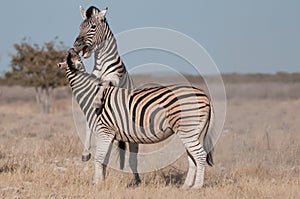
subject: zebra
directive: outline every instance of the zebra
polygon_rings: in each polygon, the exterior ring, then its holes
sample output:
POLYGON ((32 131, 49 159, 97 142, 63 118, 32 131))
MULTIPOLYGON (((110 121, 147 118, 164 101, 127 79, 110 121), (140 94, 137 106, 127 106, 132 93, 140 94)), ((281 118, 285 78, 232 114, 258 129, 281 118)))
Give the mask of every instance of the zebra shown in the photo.
MULTIPOLYGON (((121 87, 130 90, 134 88, 133 82, 129 75, 123 62, 118 53, 116 40, 112 32, 106 19, 107 8, 101 11, 97 8, 93 6, 89 7, 86 11, 80 5, 80 13, 84 21, 80 24, 80 32, 73 45, 76 52, 82 52, 82 56, 85 58, 89 58, 94 51, 95 65, 92 74, 96 76, 100 81, 102 85, 96 95, 93 104, 95 108, 102 109, 103 93, 106 88, 111 85, 121 87)), ((130 166, 133 172, 136 183, 138 185, 141 181, 136 168, 137 161, 138 145, 133 143, 129 144, 130 155, 129 160, 130 166)), ((86 131, 86 136, 84 144, 85 147, 82 156, 82 161, 88 161, 91 156, 89 150, 91 146, 91 131, 87 126, 86 131)), ((120 141, 119 143, 120 151, 120 167, 124 168, 124 160, 125 156, 124 151, 126 146, 124 142, 120 141)))
POLYGON ((157 143, 175 134, 179 137, 186 149, 188 156, 189 167, 186 179, 182 188, 198 188, 202 187, 204 179, 205 161, 211 166, 213 165, 213 159, 212 155, 213 151, 212 140, 210 133, 212 125, 213 110, 211 102, 209 98, 204 91, 190 85, 181 85, 159 86, 131 90, 110 86, 105 89, 102 113, 95 114, 92 106, 93 96, 100 89, 101 85, 97 84, 97 78, 93 75, 86 73, 80 58, 74 50, 70 49, 68 52, 67 61, 62 63, 58 64, 59 68, 66 70, 66 75, 73 93, 87 119, 89 126, 95 133, 95 139, 96 147, 94 160, 95 168, 93 184, 97 185, 99 181, 105 179, 106 165, 109 156, 111 143, 116 140, 132 143, 143 144, 157 143), (204 132, 203 143, 203 148, 200 142, 200 136, 204 132))
POLYGON ((75 41, 73 45, 74 49, 78 52, 82 51, 82 56, 85 58, 89 58, 94 51, 95 53, 95 65, 92 74, 93 74, 100 79, 102 86, 98 92, 96 96, 93 104, 96 108, 100 108, 102 103, 101 102, 103 99, 103 90, 110 85, 116 86, 129 89, 133 89, 133 82, 129 75, 123 62, 118 53, 117 47, 116 40, 112 32, 109 27, 108 23, 105 17, 108 9, 107 8, 101 11, 97 7, 91 6, 86 12, 80 5, 80 12, 84 20, 80 26, 80 32, 75 41))

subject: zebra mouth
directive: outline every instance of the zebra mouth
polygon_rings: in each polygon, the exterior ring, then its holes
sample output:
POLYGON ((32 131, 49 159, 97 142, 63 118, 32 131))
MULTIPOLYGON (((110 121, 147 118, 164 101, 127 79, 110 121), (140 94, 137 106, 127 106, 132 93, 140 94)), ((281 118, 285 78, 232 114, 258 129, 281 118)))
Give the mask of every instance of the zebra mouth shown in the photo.
POLYGON ((84 46, 82 50, 82 55, 84 58, 88 58, 90 56, 89 53, 88 46, 84 46))

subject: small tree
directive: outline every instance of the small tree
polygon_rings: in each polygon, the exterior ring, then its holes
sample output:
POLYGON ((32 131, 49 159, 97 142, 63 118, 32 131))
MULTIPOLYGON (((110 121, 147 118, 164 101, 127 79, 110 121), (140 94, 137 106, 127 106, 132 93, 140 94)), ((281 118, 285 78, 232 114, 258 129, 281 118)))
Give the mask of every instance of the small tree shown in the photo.
POLYGON ((54 88, 65 85, 67 84, 65 76, 61 71, 57 69, 56 64, 61 61, 66 53, 66 48, 61 41, 57 46, 55 40, 46 43, 41 47, 37 44, 31 44, 25 39, 19 44, 13 44, 16 51, 16 54, 11 55, 11 63, 10 65, 12 69, 10 72, 5 73, 5 79, 11 84, 25 86, 30 87, 34 87, 36 92, 36 101, 40 107, 42 112, 48 114, 50 110, 50 105, 51 95, 54 88))

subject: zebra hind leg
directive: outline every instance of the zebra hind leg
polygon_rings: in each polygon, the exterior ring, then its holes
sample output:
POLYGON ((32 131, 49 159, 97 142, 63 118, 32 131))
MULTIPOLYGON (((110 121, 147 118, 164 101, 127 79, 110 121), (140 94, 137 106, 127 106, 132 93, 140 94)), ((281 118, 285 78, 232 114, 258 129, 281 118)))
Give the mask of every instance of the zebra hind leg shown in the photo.
POLYGON ((129 164, 134 176, 135 180, 135 185, 139 185, 141 182, 141 180, 139 174, 137 170, 137 159, 138 151, 139 147, 138 144, 133 143, 129 143, 129 149, 130 153, 129 158, 129 164))
POLYGON ((196 171, 196 165, 194 160, 193 159, 193 158, 189 152, 187 150, 188 157, 189 167, 187 175, 184 183, 182 187, 183 189, 187 189, 191 187, 193 185, 195 177, 196 171))
MULTIPOLYGON (((194 160, 196 167, 196 172, 194 185, 190 188, 196 189, 200 188, 203 186, 206 156, 207 155, 198 138, 199 137, 198 133, 195 133, 194 136, 192 135, 193 131, 189 132, 179 132, 178 134, 190 156, 191 159, 194 160)), ((193 174, 191 169, 191 171, 189 170, 193 167, 189 166, 188 176, 187 177, 183 187, 184 188, 189 185, 190 185, 193 177, 192 174, 193 174)))

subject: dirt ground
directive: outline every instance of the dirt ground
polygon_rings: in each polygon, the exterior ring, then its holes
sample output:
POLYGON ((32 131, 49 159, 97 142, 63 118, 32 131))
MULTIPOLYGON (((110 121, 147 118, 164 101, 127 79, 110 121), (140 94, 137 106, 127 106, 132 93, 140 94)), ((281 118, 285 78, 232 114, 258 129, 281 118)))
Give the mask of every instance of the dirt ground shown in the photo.
POLYGON ((300 89, 300 85, 293 83, 275 83, 251 83, 237 84, 231 83, 226 86, 228 93, 226 120, 222 134, 216 146, 214 156, 215 163, 214 167, 207 167, 204 188, 197 190, 183 190, 179 188, 183 184, 187 170, 187 160, 185 156, 166 168, 150 173, 141 174, 142 183, 139 187, 131 186, 132 175, 108 168, 108 175, 105 183, 95 187, 91 185, 93 170, 93 161, 81 162, 81 154, 83 146, 78 137, 72 115, 71 96, 68 89, 63 89, 56 93, 56 97, 49 115, 41 114, 35 104, 33 90, 16 87, 0 87, 0 198, 122 198, 263 198, 300 198, 300 136, 299 131, 300 99, 294 92, 300 89))

